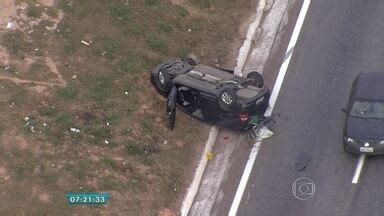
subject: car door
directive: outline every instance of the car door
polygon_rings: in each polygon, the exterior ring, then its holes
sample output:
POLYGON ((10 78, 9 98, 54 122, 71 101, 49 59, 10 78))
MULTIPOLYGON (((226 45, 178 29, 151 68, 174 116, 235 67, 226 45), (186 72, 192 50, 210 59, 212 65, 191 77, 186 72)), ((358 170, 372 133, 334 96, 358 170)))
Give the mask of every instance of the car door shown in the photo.
POLYGON ((177 92, 178 94, 177 87, 173 86, 168 96, 167 100, 166 109, 167 123, 170 130, 173 130, 174 128, 175 122, 176 108, 177 92))

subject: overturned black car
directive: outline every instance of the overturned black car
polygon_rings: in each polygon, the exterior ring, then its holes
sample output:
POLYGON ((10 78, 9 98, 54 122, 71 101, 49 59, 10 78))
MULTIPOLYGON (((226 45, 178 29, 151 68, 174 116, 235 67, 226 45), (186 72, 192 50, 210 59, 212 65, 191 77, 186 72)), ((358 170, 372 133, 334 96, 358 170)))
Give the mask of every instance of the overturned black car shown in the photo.
POLYGON ((269 103, 270 92, 268 88, 264 86, 264 82, 262 76, 257 72, 250 72, 246 78, 234 75, 232 70, 221 69, 208 66, 199 63, 198 58, 192 55, 185 59, 175 59, 159 65, 154 68, 151 72, 151 81, 160 94, 168 97, 166 109, 169 127, 173 130, 175 122, 176 105, 183 111, 192 117, 206 122, 233 129, 243 130, 248 128, 251 122, 262 117, 268 107, 269 103))

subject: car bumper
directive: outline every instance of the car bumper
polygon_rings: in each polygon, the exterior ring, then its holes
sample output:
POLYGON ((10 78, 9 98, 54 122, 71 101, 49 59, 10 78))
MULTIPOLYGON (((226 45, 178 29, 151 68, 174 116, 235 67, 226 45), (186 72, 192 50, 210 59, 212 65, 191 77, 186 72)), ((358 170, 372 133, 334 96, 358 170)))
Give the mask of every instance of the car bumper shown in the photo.
POLYGON ((372 152, 367 152, 367 149, 361 149, 365 147, 364 146, 359 144, 356 144, 344 143, 344 149, 348 152, 356 154, 374 155, 383 155, 384 153, 384 145, 372 145, 368 147, 372 148, 372 152))

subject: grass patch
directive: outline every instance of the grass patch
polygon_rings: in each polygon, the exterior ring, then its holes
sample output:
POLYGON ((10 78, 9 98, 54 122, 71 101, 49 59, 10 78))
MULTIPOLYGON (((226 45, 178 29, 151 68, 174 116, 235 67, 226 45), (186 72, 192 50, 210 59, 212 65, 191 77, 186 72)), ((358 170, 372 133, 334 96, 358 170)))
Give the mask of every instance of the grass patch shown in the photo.
POLYGON ((50 106, 44 106, 40 107, 38 111, 41 114, 39 115, 46 116, 51 116, 55 115, 58 111, 54 108, 56 107, 50 106))
POLYGON ((215 0, 189 0, 189 2, 201 8, 208 8, 213 6, 215 2, 215 0))
POLYGON ((174 28, 173 27, 170 23, 169 25, 169 22, 161 21, 159 21, 157 25, 160 30, 165 33, 172 32, 174 28))
POLYGON ((26 13, 28 17, 33 18, 40 18, 40 17, 42 13, 42 8, 35 6, 30 6, 26 9, 26 13))
POLYGON ((117 55, 121 54, 122 48, 123 50, 123 45, 118 40, 107 38, 109 39, 105 39, 102 43, 103 44, 101 48, 99 48, 102 54, 106 56, 106 57, 110 59, 114 59, 116 55, 117 55))
POLYGON ((111 95, 111 89, 113 86, 113 82, 111 78, 107 77, 103 78, 100 78, 96 79, 96 83, 94 83, 90 90, 91 98, 92 98, 97 101, 100 102, 107 100, 111 95))
POLYGON ((71 174, 71 177, 75 178, 76 180, 83 181, 88 177, 92 177, 92 175, 90 175, 90 172, 94 171, 93 162, 86 158, 79 158, 75 164, 66 163, 64 169, 65 170, 71 174))
POLYGON ((154 51, 164 53, 168 51, 169 50, 167 42, 159 35, 155 35, 151 34, 145 40, 149 47, 154 51))
POLYGON ((25 52, 27 52, 29 48, 28 45, 30 45, 26 41, 25 37, 23 33, 19 31, 14 31, 16 32, 12 32, 4 34, 2 38, 3 46, 5 46, 9 54, 20 57, 24 57, 25 52))
POLYGON ((137 193, 143 192, 144 189, 145 191, 145 184, 142 179, 138 178, 131 178, 128 182, 128 188, 130 192, 137 193))
POLYGON ((104 157, 104 159, 103 157, 100 161, 101 166, 106 168, 107 169, 111 169, 115 171, 119 170, 118 169, 118 165, 116 161, 112 159, 104 157))
POLYGON ((161 2, 158 0, 144 0, 144 4, 147 6, 152 6, 157 5, 161 2))
POLYGON ((59 176, 57 172, 49 171, 44 171, 40 174, 40 178, 43 184, 48 185, 52 185, 56 184, 59 178, 59 176))
POLYGON ((98 186, 99 190, 103 191, 107 191, 116 190, 120 189, 122 185, 121 184, 115 177, 111 176, 106 176, 98 179, 98 186))
POLYGON ((151 140, 137 141, 133 141, 131 140, 125 144, 125 148, 128 155, 133 156, 139 155, 140 156, 149 156, 154 153, 158 153, 161 151, 159 146, 158 146, 151 140))
POLYGON ((57 92, 58 96, 64 99, 66 99, 73 100, 77 98, 78 94, 78 89, 74 86, 67 86, 67 87, 59 89, 57 92))
MULTIPOLYGON (((18 149, 9 154, 6 148, 3 158, 10 177, 4 191, 11 194, 18 188, 28 184, 22 195, 15 196, 4 204, 4 214, 10 215, 15 208, 8 207, 10 203, 22 203, 19 215, 26 211, 38 214, 71 214, 88 215, 92 214, 125 215, 158 215, 160 209, 170 206, 179 192, 186 166, 191 161, 191 152, 204 139, 202 125, 179 116, 177 131, 172 133, 163 128, 164 105, 166 100, 157 95, 149 80, 149 70, 162 61, 196 52, 203 62, 212 62, 212 58, 225 58, 231 48, 231 42, 238 26, 233 16, 228 16, 228 8, 233 9, 237 2, 228 0, 218 1, 190 0, 187 5, 194 1, 194 13, 190 15, 183 5, 175 5, 168 1, 158 0, 127 1, 122 0, 58 0, 56 6, 46 8, 39 6, 29 15, 34 21, 44 13, 57 18, 58 9, 62 9, 65 14, 56 31, 47 31, 46 26, 53 26, 52 20, 46 20, 34 27, 32 33, 17 31, 0 33, 1 42, 11 56, 10 64, 16 66, 2 72, 21 76, 28 74, 34 79, 52 80, 38 72, 48 70, 41 59, 51 57, 55 62, 59 71, 70 85, 62 89, 50 88, 53 92, 44 91, 48 94, 37 94, 24 86, 5 81, 4 100, 0 105, 3 111, 2 120, 6 122, 3 134, 7 133, 11 136, 3 136, 5 143, 18 144, 24 138, 28 144, 22 147, 31 150, 27 152, 18 149), (69 191, 114 191, 118 200, 100 208, 75 208, 68 206, 62 195, 69 191), (30 69, 23 69, 21 59, 27 57, 38 61, 30 69), (28 127, 24 128, 24 116, 30 116, 35 126, 35 134, 28 127), (31 188, 49 194, 49 201, 44 204, 31 188), (186 144, 181 147, 175 147, 175 140, 181 140, 186 144), (80 133, 70 132, 71 127, 80 128, 80 133), (92 42, 89 46, 82 44, 82 40, 92 42), (51 161, 61 161, 52 168, 51 161), (79 75, 75 81, 70 78, 73 74, 79 75), (9 132, 19 130, 14 136, 9 132), (114 161, 119 156, 124 161, 114 161), (15 105, 10 108, 11 101, 15 105), (28 129, 28 133, 21 132, 28 129)), ((26 0, 33 8, 37 0, 26 0)))
POLYGON ((128 22, 130 19, 131 10, 127 4, 112 4, 109 8, 108 12, 115 20, 120 21, 124 23, 128 22))
POLYGON ((184 8, 180 6, 176 6, 176 14, 180 17, 185 17, 189 16, 189 12, 184 8))
POLYGON ((133 156, 142 154, 143 153, 140 144, 134 141, 129 141, 131 142, 128 142, 125 146, 126 151, 128 154, 129 155, 133 156))

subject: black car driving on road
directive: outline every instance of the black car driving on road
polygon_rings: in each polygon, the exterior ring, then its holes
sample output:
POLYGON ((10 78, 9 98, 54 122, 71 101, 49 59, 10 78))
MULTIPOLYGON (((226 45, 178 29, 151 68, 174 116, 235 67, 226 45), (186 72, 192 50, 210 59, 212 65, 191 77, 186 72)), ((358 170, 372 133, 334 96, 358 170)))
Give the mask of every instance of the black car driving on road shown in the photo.
POLYGON ((247 129, 251 122, 261 118, 268 107, 269 103, 270 92, 268 88, 264 86, 264 82, 262 77, 258 72, 254 71, 249 73, 246 78, 234 75, 232 70, 221 69, 200 64, 198 59, 193 55, 185 59, 175 59, 159 65, 154 68, 151 72, 151 81, 159 93, 167 97, 167 104, 166 111, 169 128, 173 129, 175 122, 176 106, 189 115, 194 118, 221 126, 234 129, 247 129))
POLYGON ((351 91, 347 109, 343 111, 347 113, 344 130, 344 149, 349 152, 361 154, 384 154, 384 73, 376 72, 369 73, 361 73, 354 81, 351 91))

